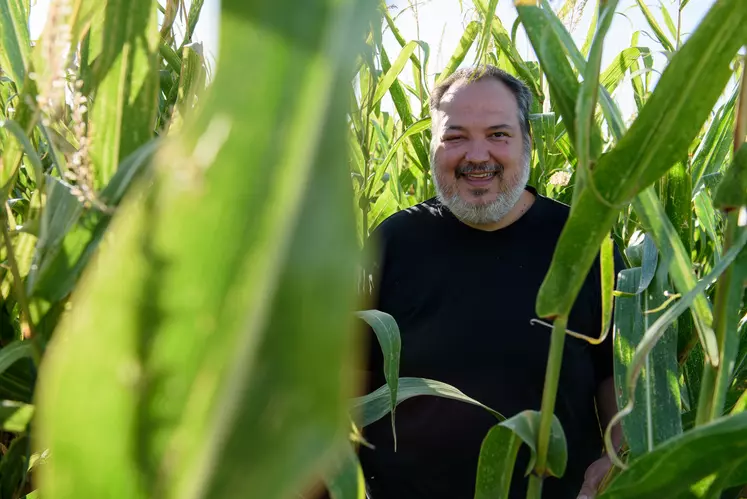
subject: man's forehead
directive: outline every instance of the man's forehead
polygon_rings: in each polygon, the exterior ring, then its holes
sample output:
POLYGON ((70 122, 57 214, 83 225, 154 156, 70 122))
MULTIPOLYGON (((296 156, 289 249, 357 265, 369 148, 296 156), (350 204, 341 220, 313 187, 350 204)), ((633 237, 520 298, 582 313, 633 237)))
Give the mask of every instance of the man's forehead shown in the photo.
POLYGON ((455 82, 444 93, 440 101, 441 106, 448 105, 452 105, 461 101, 479 100, 483 102, 492 102, 517 106, 516 98, 509 88, 502 82, 494 78, 485 77, 475 81, 463 79, 455 82))

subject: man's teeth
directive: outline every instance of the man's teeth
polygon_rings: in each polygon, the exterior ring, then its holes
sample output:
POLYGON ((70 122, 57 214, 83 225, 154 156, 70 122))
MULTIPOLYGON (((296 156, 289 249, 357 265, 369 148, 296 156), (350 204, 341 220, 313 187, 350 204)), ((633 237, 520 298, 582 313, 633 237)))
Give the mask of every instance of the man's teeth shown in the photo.
POLYGON ((465 175, 470 178, 480 179, 484 179, 489 178, 495 175, 495 173, 493 172, 487 172, 485 173, 480 173, 474 174, 472 173, 465 175))

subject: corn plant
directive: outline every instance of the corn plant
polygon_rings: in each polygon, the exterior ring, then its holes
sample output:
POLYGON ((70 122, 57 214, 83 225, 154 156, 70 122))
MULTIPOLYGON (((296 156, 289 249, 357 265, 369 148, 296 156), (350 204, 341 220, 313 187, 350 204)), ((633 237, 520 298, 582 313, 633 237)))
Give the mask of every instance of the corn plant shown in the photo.
POLYGON ((476 498, 505 498, 518 447, 527 445, 536 458, 528 496, 540 498, 543 476, 564 473, 565 447, 553 406, 567 313, 595 255, 601 251, 605 323, 614 315, 615 373, 625 443, 600 497, 736 497, 746 482, 745 435, 747 399, 746 211, 747 199, 747 93, 740 47, 746 45, 747 6, 739 0, 719 0, 686 41, 679 24, 688 0, 660 10, 665 29, 644 0, 635 0, 655 41, 637 34, 607 68, 601 66, 602 46, 618 1, 599 1, 584 45, 578 49, 568 31, 580 7, 569 0, 555 13, 546 2, 517 2, 518 23, 509 28, 494 15, 497 1, 473 0, 474 14, 443 71, 431 73, 427 43, 404 38, 386 2, 338 1, 222 2, 220 63, 213 75, 192 36, 203 2, 195 0, 187 11, 179 1, 54 0, 42 38, 32 44, 28 32, 28 1, 0 0, 0 223, 2 230, 0 253, 0 497, 294 497, 311 495, 322 480, 334 498, 363 498, 364 483, 353 445, 365 445, 365 425, 388 416, 396 435, 396 405, 414 396, 441 396, 477 405, 495 416, 497 425, 486 435, 476 476, 476 498), (459 67, 473 62, 494 64, 524 80, 535 97, 530 183, 541 193, 572 205, 572 212, 537 302, 538 316, 555 321, 542 410, 503 415, 439 380, 399 377, 399 332, 393 319, 375 310, 353 312, 356 262, 369 233, 390 214, 431 197, 429 89, 459 67), (387 355, 385 386, 352 402, 356 320, 370 324, 387 355), (612 99, 617 88, 628 83, 633 89, 638 116, 626 122, 612 99), (515 47, 519 22, 525 29, 539 62, 524 60, 515 47), (612 241, 623 250, 627 265, 613 291, 612 241), (655 87, 652 79, 653 51, 665 51, 670 62, 655 87), (381 38, 389 31, 402 49, 387 54, 381 38))
MULTIPOLYGON (((572 214, 537 302, 538 315, 555 320, 539 433, 527 435, 524 419, 539 416, 525 413, 500 423, 486 436, 478 470, 476 497, 505 497, 517 448, 524 441, 537 457, 528 497, 540 497, 542 476, 563 470, 563 448, 549 445, 557 421, 551 416, 567 313, 595 254, 603 247, 605 323, 611 321, 613 293, 615 316, 616 381, 626 444, 620 456, 613 456, 618 468, 608 477, 606 497, 677 497, 697 488, 697 497, 735 496, 744 482, 743 441, 734 437, 744 427, 747 306, 744 302, 744 235, 745 173, 739 150, 744 139, 743 59, 736 54, 746 42, 737 27, 747 13, 739 2, 718 2, 685 44, 680 23, 687 2, 679 2, 674 16, 661 7, 670 35, 666 34, 644 1, 636 2, 660 47, 640 47, 640 31, 607 69, 601 67, 601 48, 618 2, 600 2, 585 45, 580 50, 547 2, 520 2, 516 9, 540 62, 522 61, 511 35, 494 13, 495 2, 473 1, 479 17, 469 24, 444 73, 435 75, 434 84, 462 63, 473 44, 480 62, 490 62, 523 79, 533 91, 537 106, 532 117, 534 149, 530 182, 541 193, 571 204, 572 214), (628 76, 638 110, 636 119, 626 124, 610 95, 628 76), (629 268, 620 275, 614 294, 612 283, 609 237, 623 250, 629 268), (653 50, 664 50, 671 61, 654 91, 651 80, 653 50), (705 448, 716 434, 733 445, 707 466, 705 448), (664 458, 684 449, 692 451, 692 461, 664 458), (699 81, 693 74, 718 75, 718 80, 699 81), (657 477, 646 471, 659 462, 657 477), (679 466, 690 467, 690 475, 675 470, 679 466)), ((430 141, 425 103, 418 89, 429 87, 420 70, 427 62, 414 58, 415 43, 399 35, 388 11, 382 4, 382 19, 403 48, 393 65, 374 24, 368 42, 371 52, 362 57, 351 124, 351 144, 361 240, 387 215, 433 196, 421 151, 430 141), (396 108, 396 118, 374 106, 388 90, 396 108), (415 89, 396 79, 409 60, 415 74, 415 89)), ((388 377, 389 385, 356 403, 364 412, 390 400, 392 410, 400 400, 396 384, 388 377)))

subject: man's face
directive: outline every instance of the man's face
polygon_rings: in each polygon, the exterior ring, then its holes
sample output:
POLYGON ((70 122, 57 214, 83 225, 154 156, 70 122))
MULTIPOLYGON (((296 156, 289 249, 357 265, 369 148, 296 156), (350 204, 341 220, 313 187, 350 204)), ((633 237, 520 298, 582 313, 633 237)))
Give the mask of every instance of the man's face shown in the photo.
POLYGON ((435 118, 432 170, 435 186, 441 200, 460 219, 477 225, 497 222, 514 207, 525 187, 529 172, 528 159, 525 155, 517 102, 512 92, 501 82, 492 78, 486 78, 472 83, 457 82, 444 95, 435 118))

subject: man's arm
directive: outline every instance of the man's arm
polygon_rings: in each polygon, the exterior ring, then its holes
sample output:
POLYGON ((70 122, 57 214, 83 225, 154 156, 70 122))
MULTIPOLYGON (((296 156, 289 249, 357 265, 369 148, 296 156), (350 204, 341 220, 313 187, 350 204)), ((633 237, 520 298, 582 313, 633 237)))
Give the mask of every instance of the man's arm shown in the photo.
MULTIPOLYGON (((610 376, 601 382, 598 387, 596 397, 597 408, 602 431, 606 430, 612 418, 618 411, 615 392, 614 377, 610 376)), ((603 456, 588 467, 585 476, 584 482, 578 497, 580 499, 593 499, 596 495, 597 490, 599 486, 612 467, 612 464, 606 452, 603 456)), ((619 423, 612 428, 612 443, 615 451, 618 451, 622 445, 623 437, 621 425, 619 423)))
MULTIPOLYGON (((610 376, 599 384, 596 396, 597 407, 602 431, 606 431, 610 421, 618 411, 615 389, 614 377, 610 376)), ((618 451, 622 445, 623 437, 621 425, 618 423, 612 428, 612 441, 615 451, 618 451)))

